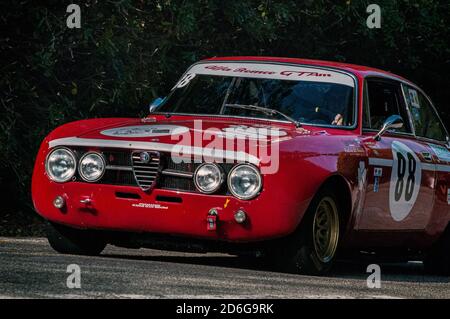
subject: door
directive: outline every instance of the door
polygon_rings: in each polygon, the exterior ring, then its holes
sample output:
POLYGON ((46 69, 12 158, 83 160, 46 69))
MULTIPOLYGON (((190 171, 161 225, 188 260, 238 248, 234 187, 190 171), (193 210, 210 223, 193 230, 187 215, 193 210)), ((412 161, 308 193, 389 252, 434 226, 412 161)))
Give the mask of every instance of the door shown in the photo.
POLYGON ((358 222, 358 229, 378 231, 389 230, 422 230, 427 226, 433 206, 435 186, 435 167, 430 146, 415 138, 413 127, 400 83, 396 81, 376 78, 366 79, 363 118, 363 134, 365 138, 375 135, 381 128, 385 119, 391 115, 401 115, 404 121, 404 128, 394 132, 389 132, 382 136, 380 142, 369 138, 363 145, 367 152, 366 195, 363 210, 358 222))
POLYGON ((412 122, 415 128, 415 136, 430 148, 435 165, 436 176, 435 199, 429 225, 428 230, 429 233, 440 233, 449 222, 450 218, 450 161, 449 136, 447 131, 430 101, 424 94, 417 89, 411 86, 403 85, 406 99, 411 115, 412 122))

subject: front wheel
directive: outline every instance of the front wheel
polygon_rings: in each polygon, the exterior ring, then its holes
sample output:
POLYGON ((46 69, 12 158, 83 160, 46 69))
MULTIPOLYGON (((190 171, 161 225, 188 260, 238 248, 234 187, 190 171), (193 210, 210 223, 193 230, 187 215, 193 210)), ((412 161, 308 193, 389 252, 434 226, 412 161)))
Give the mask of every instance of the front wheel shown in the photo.
POLYGON ((98 234, 88 230, 80 230, 49 222, 47 225, 47 238, 50 245, 57 252, 65 254, 84 255, 88 255, 93 256, 98 255, 102 252, 106 245, 106 241, 101 238, 98 234))
POLYGON ((290 238, 288 243, 285 248, 284 258, 285 268, 289 272, 312 275, 323 275, 329 272, 334 262, 340 238, 342 220, 339 210, 339 205, 333 192, 326 189, 317 194, 311 203, 309 209, 305 214, 304 219, 295 234, 290 238))

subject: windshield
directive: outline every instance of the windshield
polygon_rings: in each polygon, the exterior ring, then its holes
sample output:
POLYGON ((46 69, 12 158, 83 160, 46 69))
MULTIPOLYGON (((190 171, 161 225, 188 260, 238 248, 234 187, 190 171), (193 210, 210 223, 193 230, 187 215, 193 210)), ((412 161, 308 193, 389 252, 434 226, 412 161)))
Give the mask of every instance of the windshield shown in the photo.
POLYGON ((306 124, 311 124, 345 126, 351 126, 354 122, 354 97, 353 87, 344 84, 309 80, 286 80, 280 79, 244 77, 188 73, 184 78, 180 80, 164 103, 158 108, 157 112, 205 115, 223 115, 281 120, 286 121, 287 117, 306 124), (262 108, 271 109, 278 112, 265 112, 262 108), (247 106, 257 106, 252 108, 247 106))

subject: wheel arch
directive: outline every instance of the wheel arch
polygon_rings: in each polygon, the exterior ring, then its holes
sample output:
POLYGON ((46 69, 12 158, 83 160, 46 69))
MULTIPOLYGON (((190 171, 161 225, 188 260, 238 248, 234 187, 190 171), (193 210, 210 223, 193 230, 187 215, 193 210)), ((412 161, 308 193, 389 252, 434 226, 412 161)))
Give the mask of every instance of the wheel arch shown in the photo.
POLYGON ((353 204, 351 188, 349 183, 347 179, 343 176, 337 173, 335 173, 326 178, 319 187, 315 193, 316 195, 320 193, 323 189, 328 188, 332 190, 336 193, 336 199, 338 200, 339 212, 342 216, 343 226, 341 229, 344 235, 347 232, 351 221, 351 217, 353 209, 353 204))

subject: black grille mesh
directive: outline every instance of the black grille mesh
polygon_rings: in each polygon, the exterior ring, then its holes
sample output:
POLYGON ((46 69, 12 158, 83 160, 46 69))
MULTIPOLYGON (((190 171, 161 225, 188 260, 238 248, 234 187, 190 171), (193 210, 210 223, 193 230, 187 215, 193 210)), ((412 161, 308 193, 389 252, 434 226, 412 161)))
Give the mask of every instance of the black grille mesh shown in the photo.
MULTIPOLYGON (((124 150, 103 150, 102 153, 105 158, 107 166, 119 166, 123 168, 127 168, 130 170, 111 169, 107 169, 101 180, 96 183, 100 184, 118 185, 131 186, 139 186, 132 170, 133 167, 132 156, 133 151, 137 157, 140 151, 124 150)), ((159 175, 156 181, 156 188, 176 190, 192 192, 198 192, 193 182, 192 178, 178 177, 161 174, 161 171, 168 169, 176 171, 194 173, 196 169, 201 163, 182 162, 180 163, 173 161, 170 153, 160 153, 159 175)), ((226 176, 234 165, 230 163, 220 164, 226 176)), ((88 149, 75 149, 77 156, 81 157, 88 149)), ((217 194, 228 194, 226 183, 224 183, 223 187, 217 194)), ((140 165, 139 161, 136 157, 136 161, 135 165, 140 165)), ((77 177, 78 181, 82 182, 81 178, 77 177)), ((135 172, 140 170, 135 167, 135 172)), ((154 171, 152 176, 156 176, 154 171)), ((143 181, 141 185, 146 184, 143 181)), ((145 169, 143 171, 149 171, 145 169)))

